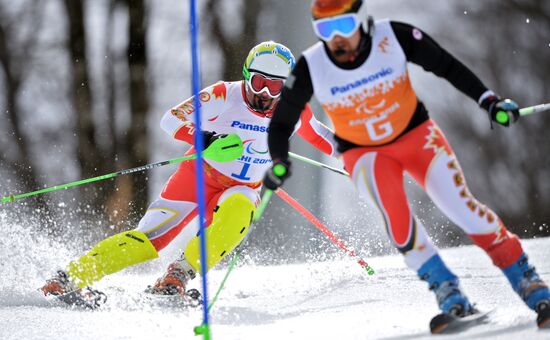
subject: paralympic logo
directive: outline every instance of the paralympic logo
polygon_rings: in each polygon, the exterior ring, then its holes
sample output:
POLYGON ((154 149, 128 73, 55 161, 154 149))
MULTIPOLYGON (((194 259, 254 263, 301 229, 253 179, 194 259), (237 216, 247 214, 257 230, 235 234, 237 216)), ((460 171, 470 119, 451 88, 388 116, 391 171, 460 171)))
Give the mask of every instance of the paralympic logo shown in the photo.
POLYGON ((253 148, 253 144, 252 142, 256 140, 254 139, 251 139, 243 141, 243 145, 245 146, 245 151, 249 154, 267 154, 268 152, 268 150, 264 151, 260 151, 253 148))

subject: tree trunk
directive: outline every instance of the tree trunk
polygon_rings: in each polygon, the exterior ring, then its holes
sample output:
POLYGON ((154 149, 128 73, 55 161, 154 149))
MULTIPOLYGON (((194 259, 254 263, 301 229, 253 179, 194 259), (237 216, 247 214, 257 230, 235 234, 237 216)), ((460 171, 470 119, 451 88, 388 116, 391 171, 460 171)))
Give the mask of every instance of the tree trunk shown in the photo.
MULTIPOLYGON (((15 35, 13 22, 8 19, 7 15, 0 10, 0 49, 0 65, 4 73, 5 101, 5 109, 1 110, 1 115, 6 117, 2 121, 8 124, 6 134, 12 136, 10 145, 2 150, 16 149, 9 153, 12 157, 9 156, 7 152, 0 154, 0 160, 13 172, 18 184, 17 187, 24 192, 34 191, 42 187, 42 183, 39 180, 36 171, 36 165, 30 154, 29 142, 22 129, 21 124, 24 118, 17 101, 25 75, 25 73, 29 69, 23 65, 30 64, 28 54, 24 52, 29 48, 33 47, 34 38, 29 38, 26 45, 18 49, 14 50, 10 45, 8 41, 10 34, 15 35)), ((44 196, 36 196, 31 198, 29 206, 43 212, 45 216, 52 217, 44 196)), ((40 18, 36 18, 35 22, 38 22, 40 18)))
MULTIPOLYGON (((131 123, 130 130, 126 136, 125 145, 129 166, 134 167, 147 163, 149 159, 148 146, 147 115, 149 108, 149 95, 147 83, 146 30, 146 26, 145 7, 144 0, 128 0, 129 26, 129 42, 127 52, 129 70, 130 92, 131 123)), ((148 199, 148 193, 147 174, 143 172, 139 172, 132 175, 131 186, 132 184, 131 213, 141 216, 147 207, 148 199)))
MULTIPOLYGON (((106 165, 106 159, 96 140, 96 127, 93 120, 92 103, 92 96, 88 71, 87 48, 85 29, 85 14, 82 0, 65 0, 64 3, 67 14, 68 24, 68 50, 70 54, 71 76, 71 98, 76 118, 75 135, 77 139, 76 158, 79 164, 81 178, 88 178, 104 173, 109 169, 106 165)), ((80 187, 82 206, 91 206, 91 211, 84 210, 92 216, 98 213, 102 213, 106 196, 102 189, 108 184, 101 183, 90 187, 86 185, 80 187)))
POLYGON ((247 54, 252 47, 257 44, 257 32, 259 13, 262 7, 262 1, 256 0, 243 0, 243 4, 244 10, 240 19, 243 26, 240 34, 231 37, 226 33, 228 30, 223 27, 222 18, 225 14, 220 12, 222 7, 219 0, 209 0, 206 5, 206 13, 205 20, 209 20, 209 35, 221 49, 222 55, 221 61, 222 65, 223 80, 227 81, 238 80, 242 79, 242 67, 247 54))

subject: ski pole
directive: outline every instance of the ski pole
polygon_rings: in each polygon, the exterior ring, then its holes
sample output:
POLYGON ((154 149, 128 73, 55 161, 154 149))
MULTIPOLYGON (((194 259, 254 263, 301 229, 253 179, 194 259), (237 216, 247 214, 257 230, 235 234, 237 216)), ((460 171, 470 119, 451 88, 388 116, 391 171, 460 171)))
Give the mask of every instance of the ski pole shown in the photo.
POLYGON ((193 159, 197 156, 195 154, 187 156, 181 157, 159 162, 149 164, 133 168, 120 171, 99 176, 87 179, 72 182, 38 190, 26 193, 16 195, 12 195, 2 198, 0 202, 12 202, 18 199, 37 195, 58 190, 103 180, 113 178, 119 176, 141 171, 149 170, 157 167, 166 166, 164 165, 179 163, 188 160, 193 159))
POLYGON ((550 110, 550 103, 545 103, 547 104, 542 104, 529 107, 523 108, 519 110, 521 116, 524 116, 532 114, 546 111, 550 110))
MULTIPOLYGON (((293 158, 297 159, 309 164, 330 170, 339 174, 349 177, 349 173, 344 170, 339 169, 314 160, 308 158, 291 152, 289 152, 289 156, 293 158)), ((256 211, 256 213, 253 218, 253 222, 257 222, 262 216, 264 212, 273 193, 273 190, 266 189, 262 197, 261 202, 256 211)))
POLYGON ((297 159, 309 164, 323 168, 327 169, 342 175, 349 176, 349 174, 347 171, 332 167, 317 161, 308 158, 291 152, 289 152, 289 156, 293 158, 297 159))
MULTIPOLYGON (((185 156, 128 169, 91 178, 72 182, 17 195, 10 195, 0 199, 0 203, 13 202, 17 199, 28 197, 67 188, 112 178, 141 171, 148 170, 166 165, 178 163, 196 158, 196 154, 185 156)), ((221 162, 227 162, 236 159, 241 156, 243 148, 241 139, 237 135, 231 134, 224 138, 214 141, 203 153, 203 157, 221 162)))
POLYGON ((344 242, 337 237, 320 221, 309 211, 287 193, 283 189, 279 188, 276 192, 277 195, 313 224, 324 234, 328 237, 330 241, 341 249, 351 257, 355 259, 360 266, 367 271, 368 275, 373 275, 374 271, 372 267, 364 260, 353 250, 348 247, 344 242))
MULTIPOLYGON (((273 193, 273 191, 269 189, 266 189, 262 197, 262 198, 255 215, 253 217, 253 222, 257 222, 262 216, 267 205, 273 193)), ((273 169, 268 171, 273 171, 272 175, 276 177, 274 178, 281 178, 286 174, 287 170, 287 169, 284 165, 280 164, 275 164, 277 165, 274 165, 273 169)))
POLYGON ((238 249, 237 248, 229 264, 225 275, 221 282, 219 287, 210 303, 207 308, 208 312, 210 312, 213 306, 217 300, 221 291, 224 287, 225 283, 233 269, 236 263, 240 256, 240 250, 238 249))
MULTIPOLYGON (((549 110, 550 110, 550 103, 546 103, 548 104, 541 104, 533 106, 520 109, 519 112, 520 116, 524 116, 549 110)), ((502 124, 506 124, 508 123, 510 118, 507 112, 503 110, 497 112, 495 117, 496 121, 502 124)), ((508 99, 504 102, 509 101, 508 99)))
POLYGON ((257 209, 256 212, 253 217, 253 222, 256 222, 261 219, 262 216, 273 193, 273 191, 267 188, 262 196, 260 204, 257 209))

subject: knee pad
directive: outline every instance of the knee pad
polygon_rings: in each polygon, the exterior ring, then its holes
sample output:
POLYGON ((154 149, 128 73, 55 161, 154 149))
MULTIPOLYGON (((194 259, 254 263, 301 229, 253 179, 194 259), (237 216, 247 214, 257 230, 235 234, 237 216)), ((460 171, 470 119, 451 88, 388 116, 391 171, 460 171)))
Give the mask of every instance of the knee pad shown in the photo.
POLYGON ((151 204, 145 214, 140 221, 136 229, 145 233, 149 239, 154 239, 164 234, 179 224, 184 219, 191 214, 196 207, 196 203, 184 201, 176 201, 165 199, 160 197, 151 204))
MULTIPOLYGON (((244 238, 248 232, 256 206, 249 198, 242 193, 234 193, 223 200, 214 210, 212 224, 206 229, 207 249, 207 269, 211 268, 219 262, 239 244, 244 238)), ((200 266, 200 241, 199 236, 195 236, 187 245, 184 252, 186 260, 199 272, 200 266)))
POLYGON ((100 242, 96 245, 87 253, 76 260, 69 263, 67 267, 67 273, 73 282, 79 287, 89 286, 94 282, 98 281, 105 276, 121 270, 129 266, 150 260, 158 257, 158 253, 148 238, 143 232, 136 230, 132 230, 114 235, 100 242))

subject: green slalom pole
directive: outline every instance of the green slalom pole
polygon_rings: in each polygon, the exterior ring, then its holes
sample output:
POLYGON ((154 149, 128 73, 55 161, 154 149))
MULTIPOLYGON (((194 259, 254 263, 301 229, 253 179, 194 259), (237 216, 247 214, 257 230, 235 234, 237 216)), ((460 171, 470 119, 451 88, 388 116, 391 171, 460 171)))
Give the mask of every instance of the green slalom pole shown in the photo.
POLYGON ((59 185, 30 192, 16 195, 11 195, 0 200, 1 203, 9 202, 13 202, 17 199, 33 196, 45 193, 89 183, 108 179, 136 172, 148 170, 159 167, 171 164, 179 163, 188 160, 193 159, 197 156, 193 154, 188 156, 181 157, 137 167, 116 172, 95 177, 59 185))
MULTIPOLYGON (((541 104, 529 107, 523 108, 519 110, 520 116, 524 116, 542 112, 550 110, 550 103, 545 103, 547 104, 541 104)), ((505 111, 500 111, 496 113, 496 121, 502 124, 506 124, 509 120, 510 118, 508 115, 505 111)))

